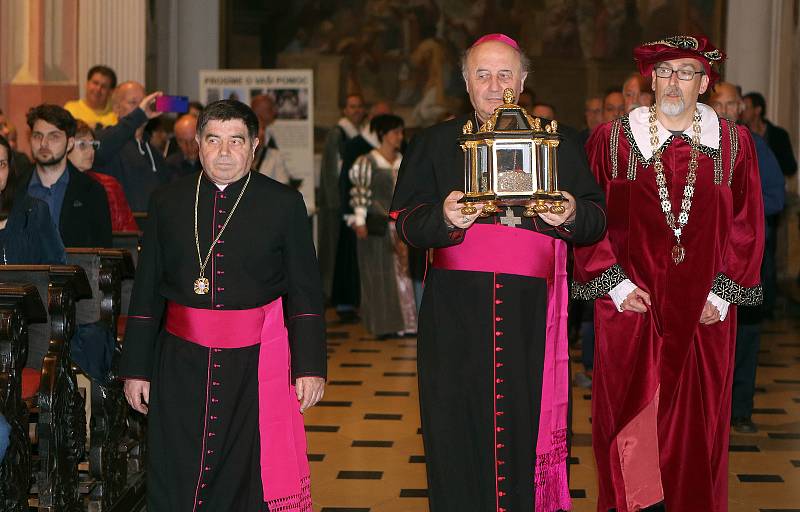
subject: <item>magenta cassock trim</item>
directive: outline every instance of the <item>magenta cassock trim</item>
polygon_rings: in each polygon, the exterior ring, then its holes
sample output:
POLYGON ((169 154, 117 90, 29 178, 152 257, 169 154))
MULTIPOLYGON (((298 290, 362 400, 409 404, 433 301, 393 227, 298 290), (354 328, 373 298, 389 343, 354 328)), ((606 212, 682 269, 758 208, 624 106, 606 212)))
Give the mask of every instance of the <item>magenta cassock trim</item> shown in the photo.
POLYGON ((262 307, 245 310, 211 310, 191 308, 172 302, 168 302, 166 328, 173 335, 206 347, 218 349, 240 348, 260 343, 258 369, 259 417, 261 477, 264 501, 278 507, 269 509, 290 512, 308 512, 312 511, 309 482, 310 474, 306 451, 306 442, 303 420, 290 377, 290 356, 281 298, 262 307))
POLYGON ((548 284, 546 339, 540 417, 537 442, 534 481, 536 512, 552 512, 558 510, 569 510, 571 506, 566 470, 567 451, 566 446, 567 413, 569 389, 567 324, 566 326, 568 296, 566 266, 566 242, 529 230, 489 224, 475 224, 467 230, 461 244, 434 251, 433 267, 448 270, 482 272, 544 278, 548 284))

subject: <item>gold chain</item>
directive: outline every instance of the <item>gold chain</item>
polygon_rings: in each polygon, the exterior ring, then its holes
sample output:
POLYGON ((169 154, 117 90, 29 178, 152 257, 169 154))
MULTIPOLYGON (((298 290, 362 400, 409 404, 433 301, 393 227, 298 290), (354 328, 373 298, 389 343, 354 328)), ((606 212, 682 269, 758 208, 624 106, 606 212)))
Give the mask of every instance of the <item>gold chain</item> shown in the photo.
POLYGON ((204 260, 201 259, 198 231, 198 216, 199 194, 200 184, 203 174, 199 174, 196 191, 194 214, 194 231, 198 260, 200 267, 200 279, 204 279, 204 271, 215 246, 222 235, 233 215, 249 183, 250 179, 252 173, 248 172, 247 179, 234 204, 226 220, 216 237, 213 241, 204 260))
POLYGON ((656 180, 662 209, 668 226, 674 233, 679 245, 683 228, 687 224, 692 203, 696 178, 701 128, 700 124, 701 118, 700 112, 696 109, 693 118, 693 132, 690 155, 690 161, 688 167, 687 183, 684 189, 682 202, 677 224, 672 209, 672 205, 666 183, 661 155, 662 151, 659 147, 658 130, 656 124, 656 108, 654 104, 650 109, 649 121, 650 125, 651 144, 654 157, 654 166, 656 173, 656 180))

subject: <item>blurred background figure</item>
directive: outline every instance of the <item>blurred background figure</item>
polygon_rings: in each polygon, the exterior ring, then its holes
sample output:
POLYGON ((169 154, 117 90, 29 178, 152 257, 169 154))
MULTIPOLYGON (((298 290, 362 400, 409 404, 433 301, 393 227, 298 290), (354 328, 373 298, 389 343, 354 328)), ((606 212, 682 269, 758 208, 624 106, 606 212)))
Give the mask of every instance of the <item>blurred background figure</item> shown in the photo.
POLYGON ((96 137, 101 143, 95 153, 95 170, 113 176, 122 186, 131 209, 136 212, 146 211, 151 193, 158 187, 169 181, 169 169, 162 155, 157 148, 152 147, 145 132, 145 126, 148 121, 161 115, 155 108, 155 99, 162 94, 158 92, 147 95, 142 84, 130 80, 119 85, 113 95, 114 110, 119 119, 117 124, 96 132, 96 137))
POLYGON ((339 189, 340 174, 347 142, 359 135, 366 113, 362 96, 357 93, 346 96, 342 111, 342 116, 334 127, 327 134, 321 162, 319 191, 317 195, 318 219, 318 255, 326 300, 330 302, 337 246, 342 224, 342 207, 339 189))
POLYGON ((379 115, 392 113, 391 103, 384 101, 376 101, 370 108, 366 122, 362 126, 359 134, 346 142, 344 151, 341 171, 339 175, 339 190, 342 212, 340 232, 336 250, 333 278, 331 289, 331 304, 335 307, 340 323, 353 323, 358 321, 357 309, 360 303, 360 282, 355 233, 347 225, 346 218, 353 213, 350 203, 350 192, 352 185, 349 176, 349 171, 358 157, 380 146, 377 136, 371 129, 371 120, 379 115))
POLYGON ((77 121, 75 144, 68 154, 69 161, 80 171, 89 176, 102 185, 106 193, 113 231, 137 231, 139 228, 133 216, 121 185, 116 179, 109 175, 93 171, 95 152, 101 143, 95 139, 94 132, 84 121, 77 121))
POLYGON ((65 250, 56 226, 52 220, 48 206, 45 202, 19 191, 21 184, 15 165, 15 159, 8 140, 0 134, 0 264, 65 264, 65 250))
POLYGON ((117 76, 112 68, 102 65, 96 65, 88 70, 84 98, 67 102, 64 107, 77 120, 81 120, 94 129, 104 126, 112 126, 118 122, 118 118, 111 101, 112 93, 117 86, 117 76))
POLYGON ((625 99, 620 89, 612 89, 607 91, 603 100, 603 122, 609 122, 622 116, 626 113, 625 108, 625 99))
POLYGON ((253 162, 253 169, 284 184, 290 184, 292 177, 281 154, 270 127, 275 122, 278 113, 273 98, 265 93, 252 98, 251 107, 256 114, 259 122, 259 130, 258 134, 259 144, 253 162))
POLYGON ((625 81, 622 87, 622 91, 624 98, 624 106, 625 112, 629 112, 634 109, 640 106, 646 106, 648 107, 652 105, 652 94, 650 81, 645 77, 638 73, 632 73, 625 81))
POLYGON ((191 114, 186 114, 177 119, 174 125, 174 136, 175 144, 179 150, 167 157, 167 162, 171 169, 171 179, 177 179, 189 175, 193 175, 201 169, 201 164, 199 160, 199 147, 196 138, 196 133, 197 117, 191 114))
POLYGON ((594 129, 597 126, 603 122, 603 98, 600 96, 593 96, 586 99, 584 113, 585 128, 579 132, 578 141, 582 148, 583 147, 594 129))
POLYGON ((402 157, 400 151, 403 140, 404 122, 399 116, 388 114, 374 117, 370 123, 371 129, 380 142, 379 146, 356 160, 349 173, 352 186, 350 203, 354 211, 350 219, 357 238, 358 262, 361 281, 361 315, 366 329, 377 338, 395 335, 415 334, 417 329, 416 306, 413 288, 409 272, 408 247, 398 239, 393 222, 390 222, 389 210, 402 157))
POLYGON ((530 112, 533 116, 552 120, 556 118, 556 113, 555 108, 551 105, 547 103, 536 103, 530 112))
POLYGON ((26 153, 19 152, 17 142, 18 132, 14 124, 9 121, 1 109, 0 111, 0 136, 5 137, 11 148, 15 163, 16 169, 19 174, 25 174, 33 170, 33 163, 26 153))
POLYGON ((751 92, 743 96, 744 107, 741 114, 741 120, 750 128, 751 132, 756 133, 764 139, 777 158, 782 171, 785 176, 793 176, 797 171, 797 162, 788 133, 784 128, 775 125, 766 118, 766 101, 763 95, 757 92, 751 92))
MULTIPOLYGON (((775 257, 778 219, 785 206, 785 190, 784 179, 777 159, 762 137, 751 131, 756 150, 766 226, 764 250, 761 268, 761 277, 764 294, 764 300, 761 306, 737 306, 736 354, 733 381, 731 422, 735 431, 742 433, 754 433, 759 431, 751 419, 754 403, 754 398, 761 334, 761 323, 764 317, 771 318, 774 310, 777 288, 775 257)), ((732 83, 722 82, 716 85, 709 98, 709 103, 719 116, 735 122, 744 110, 744 104, 739 88, 732 83)))

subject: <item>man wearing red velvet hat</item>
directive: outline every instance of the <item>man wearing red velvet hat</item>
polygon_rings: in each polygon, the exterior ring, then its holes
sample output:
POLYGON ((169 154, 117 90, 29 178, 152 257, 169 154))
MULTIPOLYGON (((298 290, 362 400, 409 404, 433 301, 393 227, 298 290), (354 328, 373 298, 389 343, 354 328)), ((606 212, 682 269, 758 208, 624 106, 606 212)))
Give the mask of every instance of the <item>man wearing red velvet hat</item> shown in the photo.
POLYGON ((549 512, 571 508, 566 469, 567 404, 569 388, 566 319, 566 240, 586 244, 600 239, 605 227, 602 195, 588 168, 579 147, 567 138, 558 148, 559 184, 568 200, 564 214, 545 213, 536 218, 524 218, 522 206, 508 207, 501 216, 463 215, 458 201, 464 194, 464 154, 457 139, 467 121, 481 127, 503 102, 503 89, 512 88, 517 99, 527 74, 527 60, 514 40, 500 33, 481 37, 464 55, 462 70, 474 112, 427 129, 412 140, 400 169, 392 207, 398 234, 410 246, 433 250, 433 265, 428 269, 419 320, 418 361, 421 414, 431 512, 496 511, 549 512))
POLYGON ((748 130, 722 118, 696 99, 719 77, 713 67, 725 57, 703 37, 676 36, 640 46, 633 51, 642 74, 651 76, 656 102, 653 107, 639 107, 623 117, 598 127, 586 145, 590 164, 607 195, 609 228, 603 240, 593 246, 576 248, 573 296, 595 300, 596 339, 592 413, 593 443, 599 478, 598 510, 727 511, 727 467, 732 375, 735 359, 736 305, 753 305, 762 301, 759 273, 764 237, 763 209, 755 149, 748 130))

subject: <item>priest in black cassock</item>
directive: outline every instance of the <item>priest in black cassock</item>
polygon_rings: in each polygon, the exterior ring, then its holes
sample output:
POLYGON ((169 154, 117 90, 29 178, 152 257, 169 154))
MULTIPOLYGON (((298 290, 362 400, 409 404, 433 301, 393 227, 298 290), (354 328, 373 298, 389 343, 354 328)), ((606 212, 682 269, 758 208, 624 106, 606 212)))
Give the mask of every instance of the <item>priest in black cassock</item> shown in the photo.
POLYGON ((326 373, 326 355, 321 282, 304 201, 298 192, 250 169, 257 144, 258 121, 250 107, 230 99, 210 104, 197 119, 197 135, 203 171, 177 180, 153 193, 133 294, 120 369, 128 401, 134 409, 148 415, 149 460, 147 470, 148 511, 312 511, 302 412, 322 398, 326 373))
POLYGON ((467 120, 481 127, 503 102, 503 89, 512 88, 517 98, 527 75, 527 60, 514 40, 499 33, 481 37, 465 54, 462 69, 474 112, 426 129, 411 142, 400 169, 392 207, 398 235, 410 246, 433 249, 433 264, 427 275, 419 320, 418 361, 421 413, 431 511, 547 512, 571 508, 566 469, 566 441, 569 383, 566 320, 566 240, 580 245, 598 240, 605 230, 604 199, 587 166, 582 150, 567 138, 558 148, 559 186, 568 200, 564 214, 544 213, 535 218, 524 218, 522 206, 506 208, 502 216, 463 215, 457 200, 463 196, 465 158, 457 140, 467 120))

